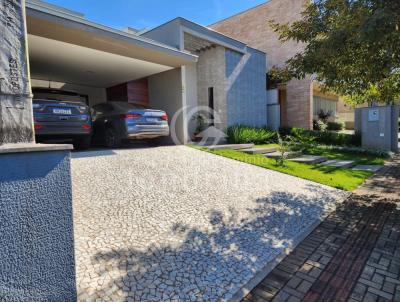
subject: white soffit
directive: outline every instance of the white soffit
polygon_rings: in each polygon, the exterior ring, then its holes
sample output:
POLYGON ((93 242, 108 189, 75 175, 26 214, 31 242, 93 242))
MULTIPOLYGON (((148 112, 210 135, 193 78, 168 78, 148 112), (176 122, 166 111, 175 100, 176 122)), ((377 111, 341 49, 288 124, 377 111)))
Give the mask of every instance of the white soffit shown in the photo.
POLYGON ((28 35, 31 77, 36 79, 47 80, 98 87, 109 87, 129 81, 138 79, 172 69, 172 67, 105 52, 59 41, 33 35, 28 35))

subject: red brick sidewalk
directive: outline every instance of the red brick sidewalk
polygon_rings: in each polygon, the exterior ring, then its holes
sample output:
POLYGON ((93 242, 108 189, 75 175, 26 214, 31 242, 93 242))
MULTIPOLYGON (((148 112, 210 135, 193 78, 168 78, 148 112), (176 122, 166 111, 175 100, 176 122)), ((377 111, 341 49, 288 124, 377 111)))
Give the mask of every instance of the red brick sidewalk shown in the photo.
POLYGON ((243 301, 247 302, 286 301, 290 302, 303 301, 400 301, 400 157, 397 157, 359 189, 342 205, 326 219, 251 292, 243 301))

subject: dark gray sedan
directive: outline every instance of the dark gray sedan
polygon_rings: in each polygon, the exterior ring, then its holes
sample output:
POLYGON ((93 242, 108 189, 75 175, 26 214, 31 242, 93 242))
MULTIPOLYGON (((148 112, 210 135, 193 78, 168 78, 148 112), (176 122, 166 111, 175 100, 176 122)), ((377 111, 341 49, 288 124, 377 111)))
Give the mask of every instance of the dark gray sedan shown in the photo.
POLYGON ((106 146, 111 148, 120 146, 124 140, 146 140, 152 143, 157 143, 159 138, 169 136, 170 132, 167 113, 161 110, 151 109, 137 105, 125 102, 109 102, 107 103, 99 104, 92 107, 92 113, 94 132, 94 139, 101 142, 106 146))

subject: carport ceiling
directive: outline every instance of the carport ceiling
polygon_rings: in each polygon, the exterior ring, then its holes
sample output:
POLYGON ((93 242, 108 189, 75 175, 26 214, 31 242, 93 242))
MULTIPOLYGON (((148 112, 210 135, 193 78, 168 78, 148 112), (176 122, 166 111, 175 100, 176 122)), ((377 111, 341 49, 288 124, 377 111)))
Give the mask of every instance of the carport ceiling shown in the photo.
POLYGON ((172 69, 172 67, 144 61, 80 46, 50 39, 28 34, 31 78, 37 79, 92 86, 97 87, 108 87, 149 76, 155 74, 172 69))

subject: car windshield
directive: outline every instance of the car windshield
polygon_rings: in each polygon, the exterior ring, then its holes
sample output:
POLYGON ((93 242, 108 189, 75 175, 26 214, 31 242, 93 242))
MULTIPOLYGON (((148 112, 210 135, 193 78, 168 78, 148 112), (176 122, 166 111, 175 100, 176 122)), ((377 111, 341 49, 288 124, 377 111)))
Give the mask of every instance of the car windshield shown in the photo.
POLYGON ((149 107, 147 106, 135 104, 130 103, 126 102, 112 102, 113 106, 117 108, 116 109, 123 111, 127 111, 135 109, 149 109, 149 107))
POLYGON ((65 101, 69 102, 86 103, 86 99, 82 96, 81 96, 76 93, 63 91, 53 90, 44 90, 38 89, 40 90, 33 90, 33 98, 35 99, 48 100, 65 101))

